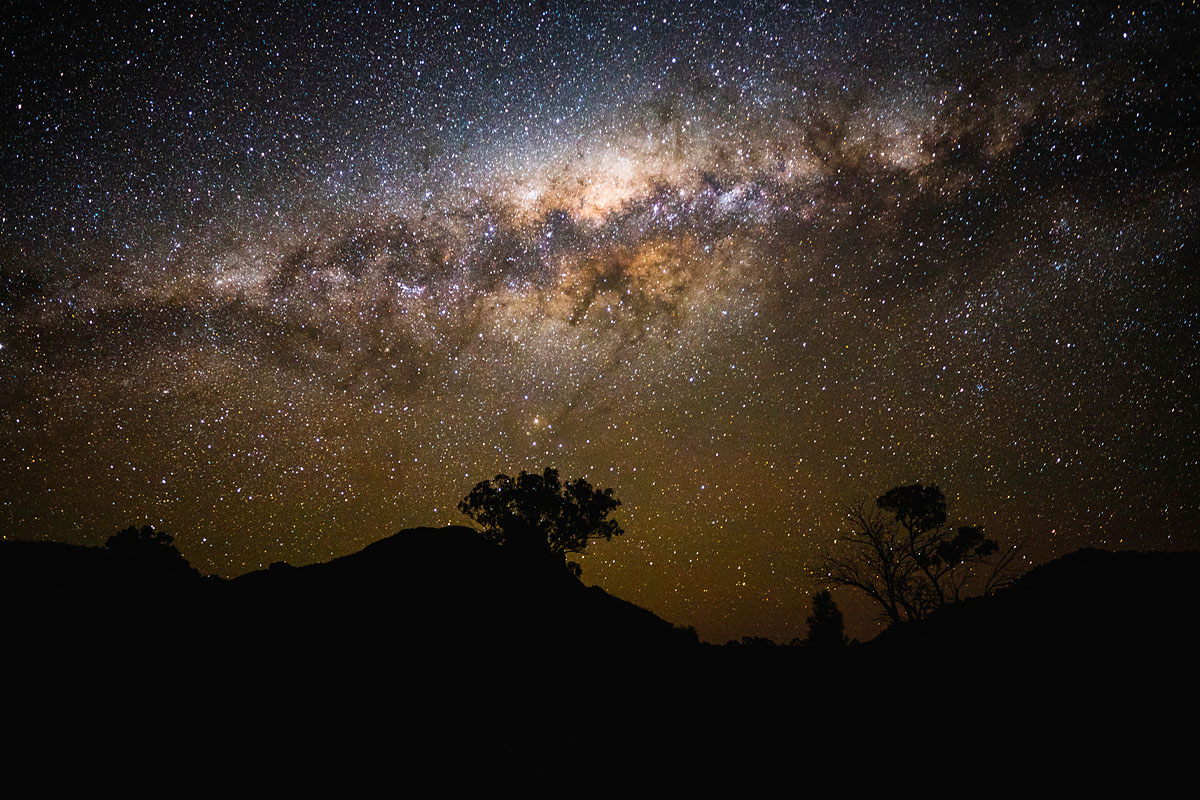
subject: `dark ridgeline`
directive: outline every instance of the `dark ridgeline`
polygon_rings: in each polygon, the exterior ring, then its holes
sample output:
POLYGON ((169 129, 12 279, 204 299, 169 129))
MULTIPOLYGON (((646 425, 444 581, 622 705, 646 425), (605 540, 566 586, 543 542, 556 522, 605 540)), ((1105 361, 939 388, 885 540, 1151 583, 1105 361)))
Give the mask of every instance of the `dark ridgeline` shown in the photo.
MULTIPOLYGON (((159 538, 130 535, 131 547, 86 548, 57 543, 0 541, 0 584, 4 603, 6 664, 30 680, 88 681, 127 688, 143 679, 218 682, 296 692, 346 680, 393 680, 413 667, 446 665, 483 674, 483 683, 534 668, 526 676, 566 690, 616 675, 630 678, 663 663, 698 667, 678 674, 681 687, 731 692, 730 675, 756 691, 805 691, 804 671, 834 666, 845 675, 861 675, 931 661, 947 664, 1022 664, 1058 669, 1071 665, 1102 671, 1133 663, 1173 670, 1190 651, 1199 607, 1200 553, 1078 552, 1034 569, 998 593, 943 607, 923 620, 897 624, 864 645, 843 646, 839 610, 825 594, 812 610, 809 641, 782 648, 765 639, 750 639, 733 648, 702 646, 693 631, 673 626, 652 613, 579 581, 558 558, 534 559, 524 550, 500 546, 467 527, 404 530, 351 555, 300 568, 280 564, 230 580, 201 576, 159 538)), ((435 683, 447 676, 433 671, 426 676, 435 683)))
POLYGON ((1020 661, 1049 668, 1066 664, 1085 665, 1090 674, 1104 674, 1119 666, 1162 667, 1164 679, 1176 672, 1181 664, 1193 662, 1200 597, 1195 588, 1200 578, 1200 552, 1115 552, 1086 548, 1039 566, 991 596, 970 598, 945 606, 921 621, 893 625, 861 648, 870 657, 889 659, 918 655, 938 656, 950 653, 986 660, 1020 661))
POLYGON ((369 663, 372 670, 445 658, 506 659, 577 653, 669 653, 699 646, 693 631, 678 629, 648 611, 581 582, 557 559, 530 559, 528 553, 489 542, 473 528, 453 527, 407 529, 347 556, 299 568, 282 563, 229 580, 202 576, 182 560, 110 548, 88 548, 57 543, 0 541, 0 584, 9 623, 5 635, 11 662, 54 665, 155 664, 168 670, 202 663, 240 670, 286 666, 289 676, 369 663))
POLYGON ((302 568, 282 564, 232 580, 222 587, 231 611, 246 608, 258 617, 240 632, 252 641, 259 631, 276 631, 287 648, 314 637, 338 642, 343 647, 410 658, 425 652, 530 652, 566 649, 667 649, 689 644, 689 637, 650 612, 582 583, 563 567, 561 560, 527 558, 527 554, 492 544, 470 527, 409 529, 372 544, 355 554, 302 568))

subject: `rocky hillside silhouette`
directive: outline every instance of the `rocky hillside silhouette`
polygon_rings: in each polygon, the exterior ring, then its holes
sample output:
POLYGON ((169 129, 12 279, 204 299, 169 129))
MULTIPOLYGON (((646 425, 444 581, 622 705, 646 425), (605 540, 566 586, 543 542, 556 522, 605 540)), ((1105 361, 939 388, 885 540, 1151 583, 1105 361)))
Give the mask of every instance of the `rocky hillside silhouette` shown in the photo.
POLYGON ((1089 661, 1097 664, 1140 659, 1162 659, 1191 652, 1200 597, 1195 588, 1200 578, 1200 552, 1117 552, 1083 549, 1034 568, 1008 588, 986 598, 974 598, 940 610, 924 621, 891 626, 861 649, 876 658, 897 658, 920 654, 935 656, 951 653, 986 658, 1036 658, 1060 661, 1089 661))
POLYGON ((80 657, 101 661, 223 665, 224 670, 257 665, 318 670, 336 665, 414 663, 442 656, 505 659, 602 653, 611 660, 625 655, 710 653, 714 664, 793 665, 807 661, 863 666, 924 656, 1070 660, 1138 658, 1160 659, 1189 649, 1200 602, 1194 587, 1200 575, 1200 553, 1155 553, 1080 551, 1036 568, 999 594, 951 605, 923 621, 894 625, 871 642, 817 655, 808 648, 701 648, 694 633, 674 626, 646 610, 578 581, 558 563, 531 561, 527 553, 495 546, 471 528, 453 527, 404 530, 347 556, 300 568, 280 563, 230 580, 205 577, 184 564, 124 557, 116 550, 40 542, 0 541, 0 590, 7 612, 6 643, 17 661, 76 663, 80 657))
POLYGON ((238 578, 219 586, 228 611, 250 610, 242 620, 243 634, 253 637, 256 631, 274 631, 276 636, 336 640, 347 646, 419 653, 423 648, 452 649, 506 648, 514 651, 571 648, 661 649, 689 645, 690 638, 652 613, 594 587, 586 587, 554 561, 536 562, 486 541, 473 528, 454 527, 409 529, 372 544, 359 552, 321 564, 297 567, 280 564, 238 578))
POLYGON ((557 563, 531 561, 486 541, 473 529, 455 526, 404 530, 345 557, 298 568, 281 563, 231 580, 203 577, 191 569, 161 572, 107 549, 38 542, 0 542, 0 579, 5 605, 14 621, 7 638, 25 651, 128 655, 136 653, 187 659, 233 651, 246 660, 315 664, 359 658, 418 660, 427 655, 585 651, 665 651, 698 646, 694 634, 680 630, 646 610, 581 583, 557 563))

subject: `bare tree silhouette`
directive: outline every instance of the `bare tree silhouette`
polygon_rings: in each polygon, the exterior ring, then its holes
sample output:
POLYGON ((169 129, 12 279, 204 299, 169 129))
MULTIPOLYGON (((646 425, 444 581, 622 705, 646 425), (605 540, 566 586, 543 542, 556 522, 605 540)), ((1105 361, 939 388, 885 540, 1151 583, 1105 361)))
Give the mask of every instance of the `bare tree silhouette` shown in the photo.
POLYGON ((947 526, 946 500, 938 487, 919 484, 895 487, 876 499, 875 508, 860 502, 845 507, 850 532, 838 540, 842 553, 827 555, 823 561, 828 580, 835 585, 852 587, 863 592, 878 604, 884 616, 892 622, 922 619, 937 609, 966 597, 976 585, 980 594, 991 594, 1013 581, 1019 546, 1003 549, 978 526, 947 526))

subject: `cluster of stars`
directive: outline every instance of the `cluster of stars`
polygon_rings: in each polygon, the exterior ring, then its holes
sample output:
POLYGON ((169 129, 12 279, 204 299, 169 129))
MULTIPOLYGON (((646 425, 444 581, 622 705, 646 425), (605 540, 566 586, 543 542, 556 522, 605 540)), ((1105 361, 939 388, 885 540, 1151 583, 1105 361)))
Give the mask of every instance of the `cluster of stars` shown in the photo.
MULTIPOLYGON (((478 479, 548 466, 618 492, 625 538, 595 545, 583 558, 584 578, 711 638, 799 635, 822 556, 838 537, 840 504, 918 480, 941 484, 956 514, 1002 540, 1026 539, 1033 561, 1085 546, 1162 548, 1196 546, 1196 250, 1195 4, 1125 7, 1053 2, 1035 13, 938 4, 642 3, 634 10, 551 2, 480 9, 438 4, 338 4, 270 12, 146 10, 89 18, 72 11, 4 21, 5 105, 10 118, 0 202, 0 517, 7 535, 96 543, 141 520, 167 528, 193 565, 220 574, 340 556, 406 526, 460 522, 455 503, 478 479)), ((838 595, 859 635, 871 634, 868 607, 838 595)))

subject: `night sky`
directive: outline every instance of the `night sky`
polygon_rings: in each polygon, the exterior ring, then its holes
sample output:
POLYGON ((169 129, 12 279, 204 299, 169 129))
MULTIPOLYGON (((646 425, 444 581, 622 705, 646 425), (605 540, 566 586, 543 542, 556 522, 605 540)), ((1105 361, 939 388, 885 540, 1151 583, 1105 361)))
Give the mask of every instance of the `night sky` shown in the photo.
MULTIPOLYGON (((625 536, 589 547, 582 577, 715 641, 755 634, 785 641, 802 634, 820 565, 842 526, 839 505, 920 480, 943 488, 954 520, 979 524, 1002 543, 1025 539, 1032 564, 1084 547, 1178 549, 1200 546, 1198 268, 1198 4, 1192 0, 1157 4, 885 3, 502 3, 490 8, 439 3, 152 4, 106 15, 5 4, 0 55, 0 534, 97 545, 123 526, 147 523, 166 530, 200 571, 231 576, 283 559, 300 565, 349 553, 406 526, 467 522, 454 506, 478 480, 550 466, 617 492, 625 536)), ((876 631, 868 606, 839 589, 853 635, 876 631)))

